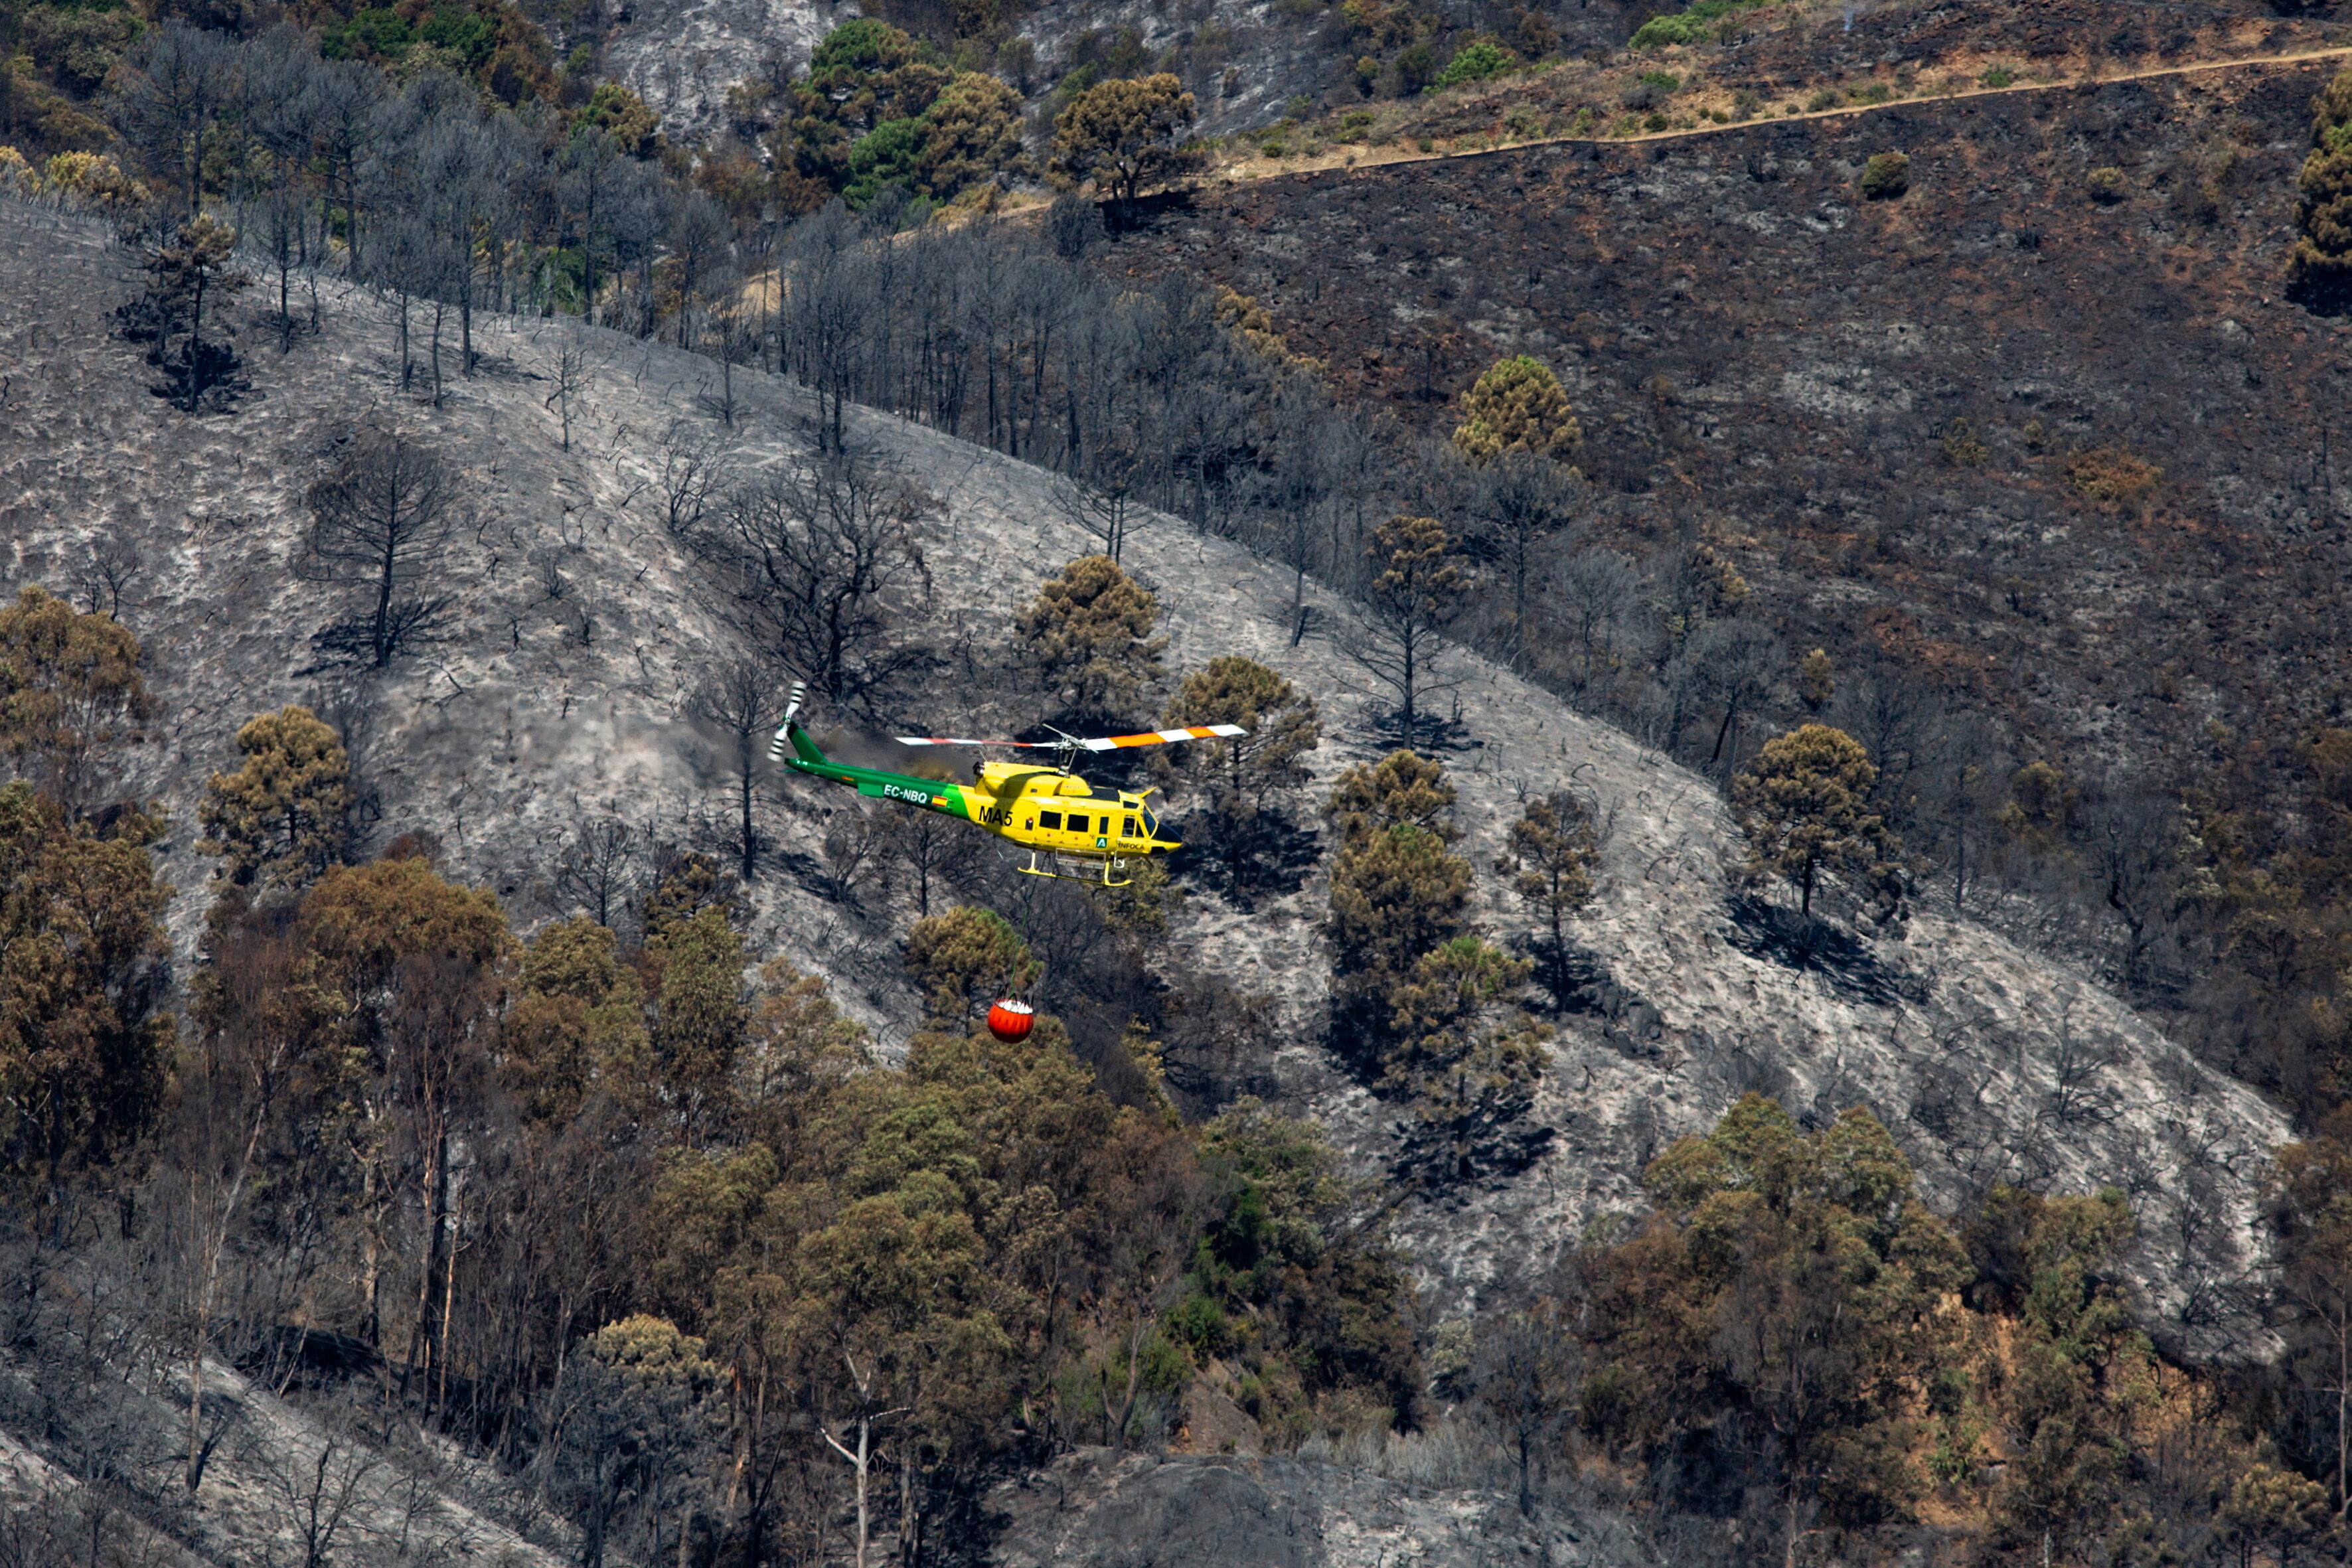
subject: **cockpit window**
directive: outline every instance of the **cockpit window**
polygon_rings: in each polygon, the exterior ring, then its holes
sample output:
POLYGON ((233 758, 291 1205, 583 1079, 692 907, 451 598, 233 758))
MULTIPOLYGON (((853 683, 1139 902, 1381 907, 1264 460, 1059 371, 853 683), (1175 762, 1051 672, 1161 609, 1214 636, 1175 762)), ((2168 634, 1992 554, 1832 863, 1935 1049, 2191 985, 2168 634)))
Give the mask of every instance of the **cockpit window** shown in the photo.
POLYGON ((1140 812, 1146 837, 1157 838, 1160 826, 1156 815, 1148 807, 1142 807, 1140 812))

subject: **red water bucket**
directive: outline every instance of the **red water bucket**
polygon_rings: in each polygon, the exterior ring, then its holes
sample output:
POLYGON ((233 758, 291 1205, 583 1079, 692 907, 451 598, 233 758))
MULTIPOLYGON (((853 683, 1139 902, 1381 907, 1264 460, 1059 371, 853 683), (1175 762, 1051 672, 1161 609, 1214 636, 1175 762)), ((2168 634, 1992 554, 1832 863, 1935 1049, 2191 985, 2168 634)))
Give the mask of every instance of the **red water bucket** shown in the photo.
POLYGON ((1034 1011, 1030 1003, 1005 997, 993 1003, 987 1016, 987 1026, 995 1038, 1007 1043, 1018 1043, 1031 1035, 1034 1021, 1034 1011))

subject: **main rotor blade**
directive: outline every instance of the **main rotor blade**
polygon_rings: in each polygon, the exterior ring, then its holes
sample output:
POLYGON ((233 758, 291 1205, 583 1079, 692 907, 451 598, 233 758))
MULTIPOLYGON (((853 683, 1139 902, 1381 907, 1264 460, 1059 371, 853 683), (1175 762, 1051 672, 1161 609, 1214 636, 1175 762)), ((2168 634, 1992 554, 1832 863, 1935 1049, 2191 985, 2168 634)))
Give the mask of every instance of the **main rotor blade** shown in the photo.
POLYGON ((1244 728, 1234 723, 1170 729, 1121 736, 1078 739, 1073 742, 1077 748, 1091 752, 1106 752, 1116 749, 1170 743, 1198 739, 1237 737, 1249 733, 1244 728))
POLYGON ((1079 750, 1099 752, 1126 748, 1155 745, 1201 739, 1240 737, 1249 732, 1234 723, 1177 728, 1113 737, 1073 738, 1045 742, 1023 742, 1003 739, 894 736, 898 743, 910 746, 988 747, 1052 750, 1079 750))

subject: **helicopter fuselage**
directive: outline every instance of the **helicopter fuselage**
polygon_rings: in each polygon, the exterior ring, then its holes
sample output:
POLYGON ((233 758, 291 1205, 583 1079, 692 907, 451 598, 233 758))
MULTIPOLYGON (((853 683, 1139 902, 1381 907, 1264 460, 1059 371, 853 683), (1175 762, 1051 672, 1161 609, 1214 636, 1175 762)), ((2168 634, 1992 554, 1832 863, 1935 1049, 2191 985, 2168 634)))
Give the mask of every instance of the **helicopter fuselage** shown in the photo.
POLYGON ((971 784, 838 763, 826 757, 801 726, 786 726, 793 751, 779 759, 794 772, 857 788, 859 795, 896 802, 959 817, 1019 845, 1066 859, 1105 863, 1107 869, 1126 858, 1181 847, 1180 843, 1159 838, 1160 821, 1140 793, 1097 786, 1074 773, 1032 764, 990 761, 978 763, 971 784))

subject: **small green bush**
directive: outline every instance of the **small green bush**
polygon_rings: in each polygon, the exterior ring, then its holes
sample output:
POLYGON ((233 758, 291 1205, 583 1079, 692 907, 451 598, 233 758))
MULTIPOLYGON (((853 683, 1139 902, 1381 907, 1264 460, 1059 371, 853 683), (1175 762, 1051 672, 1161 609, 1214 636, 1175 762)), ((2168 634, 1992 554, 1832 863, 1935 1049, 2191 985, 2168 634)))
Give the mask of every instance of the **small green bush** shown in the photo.
POLYGON ((1440 89, 1487 79, 1507 71, 1517 63, 1517 55, 1490 40, 1480 39, 1468 44, 1456 52, 1434 81, 1433 88, 1440 89))
POLYGON ((1979 79, 1984 88, 1999 89, 2011 86, 2016 79, 2015 73, 2006 66, 1997 64, 1988 68, 1979 79))
POLYGON ((1738 31, 1729 19, 1737 13, 1769 4, 1771 0, 1697 0, 1680 14, 1655 16, 1644 23, 1632 37, 1629 47, 1635 49, 1700 43, 1711 37, 1728 43, 1738 31))
POLYGON ((1650 132, 1660 132, 1670 129, 1670 122, 1664 114, 1653 111, 1643 122, 1643 128, 1650 132))
POLYGON ((1658 89, 1671 95, 1682 86, 1680 77, 1674 73, 1654 69, 1642 73, 1638 79, 1643 84, 1658 89))
POLYGON ((1834 88, 1824 88, 1815 92, 1808 101, 1806 106, 1811 111, 1821 112, 1838 107, 1842 100, 1841 93, 1834 88))
POLYGON ((1873 83, 1857 89, 1853 95, 1853 102, 1862 105, 1875 105, 1889 102, 1893 95, 1892 91, 1885 84, 1873 83))
POLYGON ((1865 163, 1860 181, 1861 195, 1867 200, 1887 200, 1898 197, 1907 191, 1909 181, 1909 159, 1901 152, 1887 152, 1873 155, 1865 163))
POLYGON ((1435 79, 1438 70, 1434 50, 1426 41, 1413 44, 1399 53, 1394 61, 1401 97, 1419 94, 1435 79))

